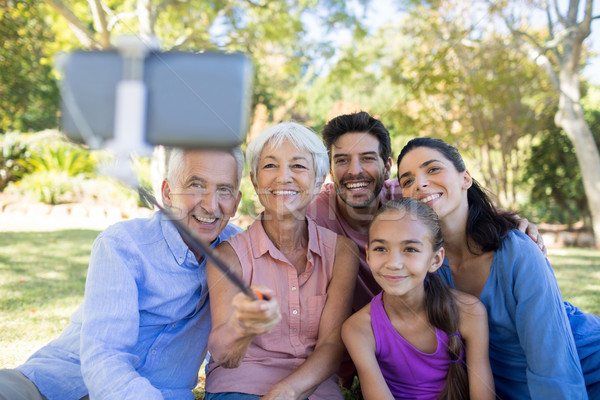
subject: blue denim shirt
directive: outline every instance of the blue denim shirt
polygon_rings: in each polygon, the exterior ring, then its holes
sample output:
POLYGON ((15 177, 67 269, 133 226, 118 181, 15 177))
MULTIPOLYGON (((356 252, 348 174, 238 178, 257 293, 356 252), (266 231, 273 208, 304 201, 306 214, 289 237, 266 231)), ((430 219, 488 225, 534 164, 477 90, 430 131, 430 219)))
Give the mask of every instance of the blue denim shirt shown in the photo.
MULTIPOLYGON (((479 297, 487 310, 489 329, 490 359, 497 397, 504 399, 587 399, 586 387, 574 339, 558 285, 551 266, 531 239, 521 232, 512 230, 504 240, 500 249, 495 252, 487 281, 479 297)), ((449 264, 447 258, 440 270, 440 275, 449 286, 454 287, 449 264)))
MULTIPOLYGON (((113 225, 99 235, 92 249, 83 305, 72 315, 70 324, 59 337, 31 356, 24 365, 16 368, 37 385, 42 394, 50 400, 79 399, 89 393, 93 399, 194 399, 191 389, 196 386, 198 370, 205 356, 208 337, 211 328, 205 265, 205 261, 199 264, 174 227, 163 214, 157 212, 151 218, 126 221, 113 225)), ((229 224, 213 244, 217 244, 242 230, 234 225, 229 224)))

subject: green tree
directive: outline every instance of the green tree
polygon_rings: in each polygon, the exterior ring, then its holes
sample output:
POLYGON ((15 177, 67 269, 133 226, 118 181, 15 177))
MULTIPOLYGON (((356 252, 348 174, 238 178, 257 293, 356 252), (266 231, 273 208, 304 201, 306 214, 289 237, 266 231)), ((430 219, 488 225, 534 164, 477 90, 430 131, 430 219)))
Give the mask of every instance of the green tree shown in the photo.
POLYGON ((406 57, 402 64, 407 74, 415 76, 413 84, 414 101, 420 106, 412 111, 420 125, 419 133, 444 138, 458 147, 465 156, 473 161, 469 163, 473 171, 498 197, 499 204, 512 209, 517 203, 522 162, 526 155, 530 140, 542 127, 542 122, 550 107, 555 104, 548 79, 538 73, 537 66, 525 56, 519 48, 508 45, 512 39, 510 35, 497 33, 486 28, 478 29, 479 20, 473 21, 467 9, 460 9, 457 3, 448 3, 434 9, 419 7, 412 11, 402 30, 414 37, 410 52, 414 57, 406 57))
POLYGON ((57 126, 58 96, 58 91, 52 75, 51 63, 44 44, 53 41, 53 36, 40 9, 35 0, 0 0, 0 41, 2 45, 0 52, 0 132, 15 131, 33 131, 57 126))
MULTIPOLYGON (((547 128, 541 132, 539 140, 532 146, 531 155, 526 164, 524 179, 527 187, 531 188, 529 200, 528 214, 540 221, 555 223, 564 223, 573 224, 583 218, 587 219, 591 217, 574 146, 565 134, 549 119, 547 123, 547 128)), ((596 144, 600 146, 600 88, 592 86, 583 102, 586 108, 586 120, 591 128, 595 138, 596 144)))
MULTIPOLYGON (((462 13, 449 6, 433 8, 418 6, 400 20, 350 43, 343 49, 339 59, 326 77, 318 79, 309 95, 311 104, 318 104, 317 109, 346 112, 364 108, 380 117, 393 135, 393 147, 399 150, 408 138, 423 135, 440 137, 456 145, 469 160, 469 166, 499 198, 503 207, 513 207, 517 202, 522 164, 527 155, 529 141, 544 127, 543 122, 549 118, 548 110, 556 104, 549 82, 518 48, 506 48, 512 36, 483 30, 475 34, 470 22, 462 13)), ((319 127, 323 121, 315 111, 311 116, 319 127)))
MULTIPOLYGON (((538 69, 546 74, 553 86, 554 94, 559 101, 554 118, 555 125, 562 128, 573 144, 582 174, 582 179, 591 215, 596 246, 600 247, 600 176, 600 153, 588 124, 585 119, 585 112, 581 102, 581 71, 586 59, 585 42, 592 32, 592 24, 600 15, 593 15, 594 0, 574 0, 566 2, 555 0, 523 2, 515 1, 496 1, 484 0, 476 2, 459 0, 453 2, 452 16, 468 15, 480 21, 484 21, 488 29, 499 31, 508 29, 514 40, 508 46, 523 48, 526 55, 538 65, 538 69)), ((434 9, 447 5, 447 1, 433 0, 421 2, 409 1, 408 3, 424 3, 434 9)))
POLYGON ((515 7, 514 2, 507 2, 504 7, 492 3, 490 9, 500 15, 516 39, 528 47, 528 54, 550 78, 559 101, 557 111, 554 117, 555 124, 562 129, 573 144, 577 158, 592 220, 596 246, 600 249, 600 164, 600 153, 591 130, 585 118, 585 111, 581 102, 581 70, 586 57, 584 42, 591 34, 593 20, 600 18, 600 15, 593 16, 593 0, 572 0, 566 4, 557 0, 534 2, 529 8, 515 7), (546 32, 540 37, 531 33, 531 27, 534 23, 533 14, 545 16, 546 32))
MULTIPOLYGON (((164 1, 140 0, 135 1, 117 0, 109 1, 91 0, 44 0, 68 25, 82 47, 93 49, 110 49, 113 36, 125 33, 134 33, 143 36, 154 35, 160 38, 164 50, 204 51, 208 50, 243 51, 253 59, 255 68, 255 80, 253 106, 261 108, 264 119, 272 122, 292 118, 303 120, 305 113, 298 106, 303 96, 300 89, 310 77, 311 65, 315 59, 331 54, 333 46, 324 39, 311 37, 307 31, 307 21, 309 17, 322 27, 359 26, 359 21, 346 6, 346 0, 293 0, 279 1, 257 0, 216 0, 164 1)), ((266 122, 256 121, 252 130, 261 130, 266 122)))

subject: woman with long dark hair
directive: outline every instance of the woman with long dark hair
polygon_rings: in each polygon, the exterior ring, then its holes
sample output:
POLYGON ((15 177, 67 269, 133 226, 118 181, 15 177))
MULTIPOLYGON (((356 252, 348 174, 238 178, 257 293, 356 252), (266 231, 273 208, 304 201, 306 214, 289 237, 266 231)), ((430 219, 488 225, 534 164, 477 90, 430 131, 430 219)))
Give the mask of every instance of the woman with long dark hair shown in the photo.
POLYGON ((438 214, 445 243, 446 260, 440 269, 440 276, 452 287, 478 297, 487 309, 490 339, 489 355, 497 393, 500 398, 571 399, 587 398, 586 387, 590 398, 600 398, 600 317, 584 313, 563 301, 556 279, 548 262, 529 238, 517 230, 515 214, 497 211, 486 193, 471 176, 457 150, 440 139, 418 138, 408 142, 398 157, 398 179, 404 195, 427 203, 438 214))

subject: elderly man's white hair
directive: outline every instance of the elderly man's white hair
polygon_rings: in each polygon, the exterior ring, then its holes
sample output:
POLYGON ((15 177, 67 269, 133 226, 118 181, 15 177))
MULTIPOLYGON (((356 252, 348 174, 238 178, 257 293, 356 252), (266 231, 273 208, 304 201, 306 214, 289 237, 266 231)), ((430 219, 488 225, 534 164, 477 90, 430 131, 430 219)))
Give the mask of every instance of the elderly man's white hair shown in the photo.
POLYGON ((317 184, 321 184, 329 170, 329 160, 327 150, 320 138, 316 133, 309 128, 295 122, 284 122, 268 128, 263 131, 254 139, 249 144, 246 152, 246 156, 250 170, 256 178, 260 154, 267 143, 271 144, 276 147, 286 140, 287 140, 299 150, 306 151, 312 154, 316 176, 317 184))
MULTIPOLYGON (((167 169, 165 175, 168 181, 174 183, 181 177, 183 166, 183 159, 185 150, 180 148, 170 147, 172 148, 166 148, 166 160, 167 169)), ((237 168, 237 187, 238 189, 242 178, 245 159, 243 152, 239 146, 233 148, 228 150, 224 150, 233 156, 236 162, 237 168)))

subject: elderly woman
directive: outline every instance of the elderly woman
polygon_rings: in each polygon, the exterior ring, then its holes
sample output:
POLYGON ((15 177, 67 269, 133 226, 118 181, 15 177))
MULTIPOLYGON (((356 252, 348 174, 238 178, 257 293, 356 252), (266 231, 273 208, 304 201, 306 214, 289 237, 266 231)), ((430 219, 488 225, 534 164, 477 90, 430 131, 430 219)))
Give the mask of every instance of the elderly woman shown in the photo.
POLYGON ((206 379, 206 399, 343 399, 335 374, 344 351, 340 335, 341 325, 351 312, 352 298, 358 267, 357 248, 353 242, 315 224, 306 214, 307 206, 319 190, 328 170, 328 158, 326 149, 317 135, 307 128, 295 123, 281 123, 264 131, 248 145, 247 155, 252 181, 264 211, 248 229, 218 246, 218 253, 246 282, 260 290, 265 299, 253 301, 241 293, 211 264, 207 269, 213 325, 208 345, 211 356, 206 379))

